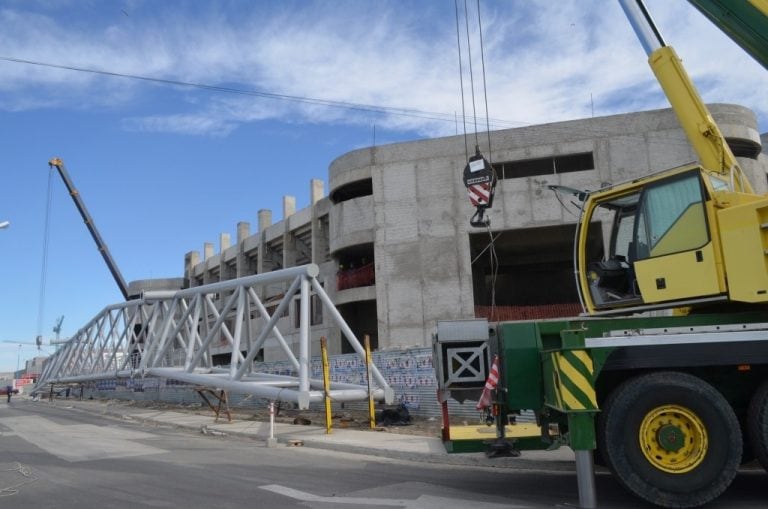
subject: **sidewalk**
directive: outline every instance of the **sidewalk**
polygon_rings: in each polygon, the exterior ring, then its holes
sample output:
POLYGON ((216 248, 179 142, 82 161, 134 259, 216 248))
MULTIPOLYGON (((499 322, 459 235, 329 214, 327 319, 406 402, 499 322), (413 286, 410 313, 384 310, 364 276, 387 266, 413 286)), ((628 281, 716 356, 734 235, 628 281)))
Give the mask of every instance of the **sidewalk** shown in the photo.
MULTIPOLYGON (((274 432, 279 447, 297 444, 308 447, 412 461, 458 465, 484 466, 510 469, 575 471, 573 451, 564 447, 554 451, 523 451, 520 457, 488 459, 482 453, 447 454, 439 437, 399 434, 388 431, 365 431, 333 427, 331 434, 326 434, 325 427, 313 425, 296 425, 276 422, 274 432)), ((201 432, 215 436, 227 435, 245 437, 266 442, 269 437, 269 422, 234 419, 228 423, 225 417, 217 423, 213 415, 199 415, 177 411, 137 408, 114 402, 65 400, 56 400, 53 404, 60 408, 69 408, 147 424, 161 425, 201 432)), ((41 399, 37 404, 52 404, 41 399)))

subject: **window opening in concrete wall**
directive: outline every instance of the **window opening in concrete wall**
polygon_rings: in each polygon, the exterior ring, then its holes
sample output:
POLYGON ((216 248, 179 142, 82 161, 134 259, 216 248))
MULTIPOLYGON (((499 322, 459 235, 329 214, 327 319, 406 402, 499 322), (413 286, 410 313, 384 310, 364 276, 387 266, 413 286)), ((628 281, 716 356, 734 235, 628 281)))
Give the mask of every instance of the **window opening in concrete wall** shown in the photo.
MULTIPOLYGON (((496 308, 492 315, 492 293, 493 277, 488 250, 489 236, 487 232, 470 234, 470 252, 474 261, 472 268, 475 315, 493 320, 516 320, 575 316, 581 312, 573 270, 573 244, 575 225, 569 224, 545 227, 510 230, 493 233, 498 236, 495 245, 499 266, 495 287, 496 308)), ((589 242, 589 252, 602 253, 602 235, 597 228, 589 242)))
POLYGON ((375 273, 374 250, 373 244, 363 244, 340 251, 335 254, 339 269, 337 273, 337 290, 342 290, 375 285, 375 273))
POLYGON ((499 178, 504 179, 527 177, 541 175, 559 174, 580 171, 594 170, 594 160, 592 152, 584 152, 575 154, 551 156, 547 157, 494 163, 499 178))
MULTIPOLYGON (((323 318, 323 311, 321 299, 316 294, 312 294, 310 298, 310 325, 313 326, 322 324, 323 318)), ((294 328, 299 329, 300 327, 300 298, 294 299, 294 328)))
POLYGON ((237 274, 236 266, 236 262, 233 261, 224 265, 224 270, 222 274, 222 280, 227 280, 236 278, 237 274))
POLYGON ((337 204, 349 200, 365 196, 369 196, 373 194, 372 185, 372 178, 362 180, 348 183, 335 189, 330 193, 329 197, 333 204, 337 204))
MULTIPOLYGON (((280 302, 283 298, 284 294, 280 294, 270 298, 268 302, 264 304, 267 312, 271 316, 269 317, 273 316, 278 307, 280 302)), ((288 317, 289 315, 288 307, 286 307, 283 312, 280 318, 288 317)))
POLYGON ((257 252, 251 253, 253 254, 246 253, 246 275, 253 275, 258 273, 258 256, 257 252))
MULTIPOLYGON (((229 366, 231 361, 231 353, 221 353, 219 354, 215 354, 211 356, 213 365, 215 367, 222 367, 229 366)), ((264 362, 264 350, 260 349, 254 359, 254 362, 264 362)), ((240 351, 244 358, 247 354, 247 351, 240 351)))
POLYGON ((726 138, 726 141, 734 155, 733 156, 753 159, 757 159, 763 149, 760 144, 748 139, 738 138, 726 138))
MULTIPOLYGON (((377 307, 375 299, 344 304, 337 306, 337 308, 348 325, 362 345, 366 334, 369 336, 372 351, 378 350, 379 346, 378 341, 378 332, 377 307)), ((341 339, 341 354, 353 353, 354 349, 345 339, 341 339)))
POLYGON ((322 263, 331 261, 330 248, 330 241, 329 237, 330 235, 329 216, 326 214, 318 219, 320 230, 321 230, 320 235, 322 236, 321 249, 319 255, 318 263, 322 263))

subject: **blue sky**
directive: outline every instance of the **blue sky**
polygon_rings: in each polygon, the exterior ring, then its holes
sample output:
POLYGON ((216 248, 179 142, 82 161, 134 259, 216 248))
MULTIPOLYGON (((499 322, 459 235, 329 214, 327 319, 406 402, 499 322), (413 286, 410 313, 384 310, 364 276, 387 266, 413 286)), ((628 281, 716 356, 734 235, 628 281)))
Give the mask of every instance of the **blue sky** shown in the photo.
MULTIPOLYGON (((0 220, 11 220, 11 227, 0 231, 0 341, 32 342, 37 333, 49 159, 61 156, 126 280, 182 276, 184 254, 209 241, 217 244, 220 232, 234 234, 237 221, 249 221, 255 233, 258 209, 271 209, 275 220, 281 219, 282 195, 296 195, 298 208, 308 206, 310 178, 327 179, 328 164, 343 153, 372 144, 375 124, 377 144, 457 133, 453 116, 461 114, 454 2, 449 0, 221 2, 126 0, 4 0, 0 6, 0 116, 0 220), (224 92, 12 62, 8 58, 56 65, 288 96, 377 106, 378 112, 224 92), (393 115, 392 107, 428 113, 393 115)), ((511 127, 615 113, 667 106, 618 4, 612 1, 482 0, 489 111, 496 127, 511 127)), ((54 175, 47 274, 41 333, 50 340, 57 316, 65 315, 62 336, 70 336, 106 305, 122 299, 59 178, 54 175)), ((676 48, 707 102, 739 102, 756 110, 762 132, 768 131, 768 74, 684 1, 653 0, 647 3, 668 42, 676 48)), ((0 373, 36 354, 35 347, 0 342, 0 373)), ((477 103, 484 110, 479 82, 480 56, 474 55, 477 103)))

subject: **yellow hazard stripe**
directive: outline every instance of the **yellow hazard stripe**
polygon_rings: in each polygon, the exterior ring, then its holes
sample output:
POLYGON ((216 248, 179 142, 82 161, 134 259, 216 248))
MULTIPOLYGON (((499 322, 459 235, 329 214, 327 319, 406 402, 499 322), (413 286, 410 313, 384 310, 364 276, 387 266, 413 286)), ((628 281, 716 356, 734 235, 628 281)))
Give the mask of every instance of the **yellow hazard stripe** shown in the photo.
MULTIPOLYGON (((577 409, 581 410, 589 408, 597 408, 596 397, 595 391, 590 379, 572 364, 568 358, 563 354, 557 354, 557 365, 561 378, 561 382, 560 391, 564 401, 570 409, 577 409), (570 385, 573 387, 566 387, 570 385)), ((585 351, 571 351, 570 354, 576 356, 579 361, 588 369, 591 375, 593 369, 591 360, 585 351)))
POLYGON ((566 408, 570 410, 582 410, 586 409, 585 405, 577 399, 565 385, 561 385, 561 390, 564 403, 566 404, 566 408))
POLYGON ((593 406, 597 407, 594 389, 590 380, 588 379, 580 372, 566 359, 561 359, 564 361, 559 364, 563 373, 581 392, 589 401, 593 406))
POLYGON ((552 385, 555 394, 557 406, 559 408, 563 408, 563 402, 560 390, 561 385, 559 381, 558 375, 556 370, 553 370, 552 375, 553 381, 552 385))

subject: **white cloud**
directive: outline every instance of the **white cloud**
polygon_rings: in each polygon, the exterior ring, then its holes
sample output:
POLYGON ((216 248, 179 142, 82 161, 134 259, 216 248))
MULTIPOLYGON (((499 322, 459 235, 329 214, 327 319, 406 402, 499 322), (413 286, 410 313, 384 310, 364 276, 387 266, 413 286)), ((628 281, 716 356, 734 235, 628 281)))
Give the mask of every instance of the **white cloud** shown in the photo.
MULTIPOLYGON (((7 56, 140 75, 306 97, 444 113, 450 121, 324 107, 245 96, 180 92, 178 101, 141 115, 131 108, 136 100, 143 99, 142 111, 148 110, 145 97, 158 89, 139 82, 3 62, 0 107, 18 108, 69 104, 75 98, 79 107, 108 105, 128 111, 124 125, 130 129, 224 136, 242 123, 274 119, 293 122, 372 124, 429 135, 452 134, 456 128, 450 117, 461 112, 453 3, 420 3, 418 8, 402 9, 403 5, 372 2, 323 3, 298 3, 282 8, 244 2, 238 13, 226 12, 213 3, 196 12, 157 8, 157 4, 137 2, 129 7, 129 16, 100 17, 97 25, 74 27, 56 22, 48 11, 32 12, 6 8, 0 12, 0 20, 6 28, 0 37, 7 56), (30 89, 46 96, 29 96, 30 89)), ((595 115, 667 106, 647 66, 643 52, 616 2, 483 2, 483 17, 490 117, 520 124, 548 122, 590 116, 594 104, 595 115)), ((755 108, 768 128, 768 111, 764 95, 768 74, 687 4, 653 1, 649 5, 669 43, 677 47, 707 101, 740 102, 755 108)), ((477 39, 473 39, 475 100, 479 116, 485 116, 477 39)), ((465 59, 465 106, 472 115, 467 63, 465 59)))

